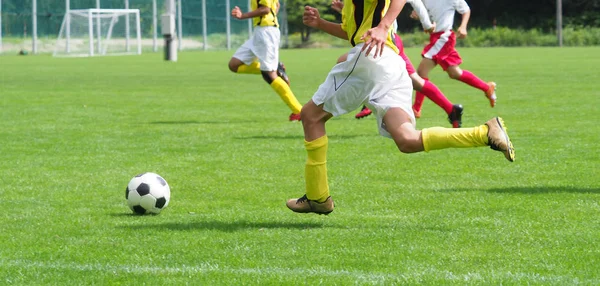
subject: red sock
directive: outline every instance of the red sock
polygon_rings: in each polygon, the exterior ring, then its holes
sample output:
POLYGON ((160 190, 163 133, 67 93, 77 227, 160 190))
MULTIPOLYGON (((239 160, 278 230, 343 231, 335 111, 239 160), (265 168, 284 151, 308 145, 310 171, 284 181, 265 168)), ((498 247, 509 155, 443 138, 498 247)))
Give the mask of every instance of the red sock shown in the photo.
POLYGON ((461 81, 471 86, 481 90, 485 93, 489 88, 488 84, 476 76, 472 73, 466 70, 463 70, 462 74, 459 79, 461 81))
MULTIPOLYGON (((422 107, 425 96, 424 94, 419 91, 416 91, 415 96, 415 100, 413 106, 413 110, 420 111, 422 107)), ((426 81, 429 80, 426 78, 422 78, 426 81)))
POLYGON ((431 100, 443 109, 444 109, 447 114, 449 114, 452 112, 453 106, 452 104, 438 88, 434 84, 427 80, 426 80, 424 85, 420 92, 431 100))
POLYGON ((417 111, 420 111, 422 107, 425 96, 424 94, 418 91, 416 91, 414 104, 413 105, 413 109, 417 111))

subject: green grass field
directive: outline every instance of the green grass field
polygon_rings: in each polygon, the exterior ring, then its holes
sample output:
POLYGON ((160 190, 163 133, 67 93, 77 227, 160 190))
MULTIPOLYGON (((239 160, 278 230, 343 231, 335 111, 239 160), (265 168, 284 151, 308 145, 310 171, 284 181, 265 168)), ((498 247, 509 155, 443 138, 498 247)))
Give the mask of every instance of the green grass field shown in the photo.
MULTIPOLYGON (((392 141, 378 135, 374 116, 357 121, 351 113, 328 122, 329 147, 328 160, 330 187, 337 209, 329 216, 295 214, 285 208, 285 199, 303 195, 305 154, 301 123, 286 121, 290 111, 258 75, 235 75, 226 68, 232 52, 183 52, 176 63, 162 62, 162 54, 122 57, 58 59, 47 56, 0 56, 0 284, 31 285, 145 284, 150 285, 307 285, 392 284, 600 285, 600 157, 599 153, 600 47, 588 48, 510 48, 462 49, 463 68, 498 83, 498 106, 492 110, 480 91, 450 79, 437 68, 430 77, 452 101, 465 105, 464 126, 480 125, 495 115, 504 117, 516 149, 517 162, 509 163, 502 154, 486 148, 445 150, 410 155, 399 153, 392 141), (171 184, 172 198, 169 207, 158 216, 134 216, 125 204, 124 190, 131 177, 146 170, 160 174, 171 184)), ((292 87, 300 102, 308 101, 344 49, 326 50, 285 50, 280 53, 292 80, 292 87)), ((449 126, 443 111, 427 100, 418 127, 449 126)), ((409 56, 417 61, 419 49, 408 49, 409 56)))

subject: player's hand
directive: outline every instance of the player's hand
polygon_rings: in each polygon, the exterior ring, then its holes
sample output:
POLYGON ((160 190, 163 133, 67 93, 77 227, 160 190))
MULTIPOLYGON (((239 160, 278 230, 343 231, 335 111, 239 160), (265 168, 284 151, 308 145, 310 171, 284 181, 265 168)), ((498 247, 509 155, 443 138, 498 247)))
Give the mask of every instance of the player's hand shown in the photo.
POLYGON ((342 10, 344 5, 342 1, 338 0, 333 0, 331 4, 331 8, 336 11, 340 13, 341 13, 342 10))
POLYGON ((459 39, 463 39, 467 37, 467 31, 466 27, 462 27, 462 26, 457 29, 457 36, 459 39))
POLYGON ((318 28, 320 19, 320 15, 318 9, 315 8, 310 6, 305 6, 305 10, 303 16, 303 23, 307 26, 315 28, 318 28))
POLYGON ((428 29, 424 29, 425 34, 426 33, 429 33, 430 34, 434 32, 436 28, 436 23, 434 22, 432 22, 432 26, 428 29))
POLYGON ((419 20, 419 17, 416 11, 414 10, 413 10, 410 15, 410 18, 415 20, 419 20))
POLYGON ((365 41, 362 51, 366 51, 365 57, 369 55, 373 48, 375 48, 375 52, 374 57, 375 58, 382 55, 385 43, 387 40, 388 31, 384 28, 378 25, 377 27, 369 29, 366 33, 362 35, 361 40, 365 41))
POLYGON ((231 14, 231 16, 237 19, 242 19, 242 13, 241 9, 237 6, 236 6, 232 9, 231 14))

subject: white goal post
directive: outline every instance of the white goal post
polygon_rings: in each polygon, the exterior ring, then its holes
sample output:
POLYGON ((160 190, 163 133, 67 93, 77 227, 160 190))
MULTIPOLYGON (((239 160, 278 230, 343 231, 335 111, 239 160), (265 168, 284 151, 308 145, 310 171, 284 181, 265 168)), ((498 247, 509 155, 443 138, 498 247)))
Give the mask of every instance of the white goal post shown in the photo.
POLYGON ((54 51, 53 55, 71 57, 76 56, 121 55, 142 54, 140 15, 139 9, 79 9, 77 10, 68 10, 64 17, 54 51), (135 36, 134 40, 130 39, 133 34, 135 36))

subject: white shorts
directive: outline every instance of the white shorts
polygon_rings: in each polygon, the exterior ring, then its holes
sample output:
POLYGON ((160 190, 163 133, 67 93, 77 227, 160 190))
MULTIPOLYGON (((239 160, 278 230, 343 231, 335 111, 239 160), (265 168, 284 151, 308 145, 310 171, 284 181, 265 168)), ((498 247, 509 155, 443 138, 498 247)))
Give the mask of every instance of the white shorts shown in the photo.
POLYGON ((278 57, 280 40, 280 30, 276 27, 271 26, 263 27, 259 26, 254 28, 253 36, 243 44, 235 53, 233 57, 241 60, 244 64, 249 65, 258 58, 260 65, 260 71, 276 71, 279 61, 278 57))
POLYGON ((412 83, 406 70, 406 65, 402 58, 393 50, 388 47, 384 48, 383 55, 373 59, 374 49, 367 58, 361 50, 363 44, 359 44, 350 50, 347 60, 334 66, 328 75, 324 83, 320 85, 312 98, 313 102, 317 105, 323 104, 323 109, 335 116, 343 115, 360 107, 365 104, 376 113, 379 133, 383 136, 392 138, 383 123, 383 117, 389 108, 402 108, 411 118, 413 125, 415 124, 414 114, 411 107, 412 103, 412 83))

